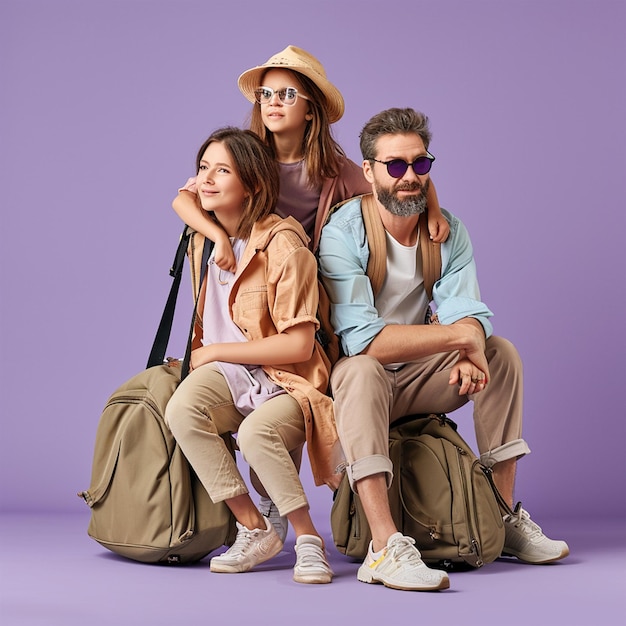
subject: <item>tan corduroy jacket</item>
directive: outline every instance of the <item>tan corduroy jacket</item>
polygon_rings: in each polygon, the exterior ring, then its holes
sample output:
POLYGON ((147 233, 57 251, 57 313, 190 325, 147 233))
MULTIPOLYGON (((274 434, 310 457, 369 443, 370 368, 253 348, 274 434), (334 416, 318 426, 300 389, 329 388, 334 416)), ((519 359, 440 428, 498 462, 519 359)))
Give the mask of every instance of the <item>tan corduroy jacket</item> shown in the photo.
MULTIPOLYGON (((319 297, 316 259, 307 247, 308 239, 301 225, 292 217, 283 219, 276 215, 270 215, 254 225, 250 238, 239 263, 229 300, 231 318, 249 340, 262 338, 282 332, 292 326, 309 321, 318 327, 317 310, 319 297)), ((336 430, 331 397, 327 395, 330 370, 329 362, 320 344, 316 342, 313 354, 307 362, 262 367, 269 378, 297 400, 302 409, 305 423, 307 445, 313 477, 317 485, 326 484, 335 489, 340 477, 341 453, 336 430)), ((204 237, 195 232, 190 239, 189 254, 192 270, 192 285, 195 298, 200 277, 204 237)), ((206 285, 206 280, 201 286, 193 342, 194 349, 202 345, 202 318, 206 285)))

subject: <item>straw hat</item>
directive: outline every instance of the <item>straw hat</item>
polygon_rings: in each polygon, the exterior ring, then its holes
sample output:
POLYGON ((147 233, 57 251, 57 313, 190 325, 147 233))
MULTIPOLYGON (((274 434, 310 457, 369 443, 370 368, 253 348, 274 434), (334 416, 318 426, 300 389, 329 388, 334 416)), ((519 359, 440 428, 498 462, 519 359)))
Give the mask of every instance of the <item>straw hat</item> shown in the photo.
POLYGON ((254 90, 261 86, 261 78, 266 71, 271 68, 291 69, 311 79, 324 94, 327 104, 326 108, 330 123, 334 123, 342 117, 344 110, 344 100, 338 89, 327 79, 325 70, 320 62, 311 54, 300 48, 291 45, 280 52, 272 56, 266 63, 243 72, 238 79, 238 86, 245 97, 251 102, 255 102, 254 90))

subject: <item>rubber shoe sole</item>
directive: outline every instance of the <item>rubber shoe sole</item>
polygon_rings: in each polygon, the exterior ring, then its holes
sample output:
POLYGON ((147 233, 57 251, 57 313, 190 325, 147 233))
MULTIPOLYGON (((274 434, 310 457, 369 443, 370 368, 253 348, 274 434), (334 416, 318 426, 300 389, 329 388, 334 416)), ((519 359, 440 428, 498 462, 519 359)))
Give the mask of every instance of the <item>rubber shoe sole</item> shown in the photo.
POLYGON ((565 547, 560 554, 549 558, 538 560, 527 556, 520 552, 510 549, 502 552, 502 557, 514 557, 523 562, 529 564, 539 565, 551 563, 555 562, 568 556, 569 554, 569 548, 565 547))
POLYGON ((265 553, 261 559, 256 560, 252 568, 245 563, 239 563, 231 565, 226 563, 216 562, 212 558, 210 564, 210 571, 216 573, 244 573, 249 571, 258 565, 267 561, 279 554, 282 549, 282 544, 272 546, 272 549, 265 553))
POLYGON ((443 576, 438 584, 434 585, 424 585, 420 586, 414 585, 403 585, 400 583, 387 580, 382 575, 378 574, 365 564, 360 566, 357 575, 357 579, 361 582, 372 584, 382 584, 386 587, 393 589, 407 591, 436 591, 448 589, 451 585, 447 574, 443 576))
POLYGON ((266 528, 264 532, 259 529, 251 531, 238 523, 238 534, 234 544, 226 552, 211 559, 210 564, 210 571, 217 573, 241 573, 249 571, 258 565, 269 560, 282 551, 283 544, 271 523, 264 517, 266 528))
POLYGON ((327 572, 323 573, 321 572, 317 574, 300 574, 294 573, 293 580, 298 583, 313 584, 327 584, 332 582, 332 575, 327 572))

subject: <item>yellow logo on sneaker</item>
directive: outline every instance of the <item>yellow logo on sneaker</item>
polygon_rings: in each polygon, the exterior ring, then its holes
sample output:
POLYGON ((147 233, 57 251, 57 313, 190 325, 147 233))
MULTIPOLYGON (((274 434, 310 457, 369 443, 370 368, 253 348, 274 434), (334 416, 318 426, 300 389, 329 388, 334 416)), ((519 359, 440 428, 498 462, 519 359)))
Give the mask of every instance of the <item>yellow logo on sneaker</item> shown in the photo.
POLYGON ((385 547, 381 556, 375 561, 371 564, 368 566, 372 569, 374 569, 386 558, 387 554, 387 548, 385 547))

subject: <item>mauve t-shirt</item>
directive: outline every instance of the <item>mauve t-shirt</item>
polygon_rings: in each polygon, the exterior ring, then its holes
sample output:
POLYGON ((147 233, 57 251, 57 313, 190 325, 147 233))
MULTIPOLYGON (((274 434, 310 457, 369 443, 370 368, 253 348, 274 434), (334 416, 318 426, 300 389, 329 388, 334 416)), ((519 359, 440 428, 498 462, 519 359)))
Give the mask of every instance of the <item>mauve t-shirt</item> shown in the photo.
POLYGON ((309 187, 305 160, 294 163, 279 163, 280 177, 280 192, 277 207, 277 213, 282 217, 293 216, 303 227, 310 240, 309 247, 311 247, 314 236, 315 221, 321 192, 321 186, 309 187))

